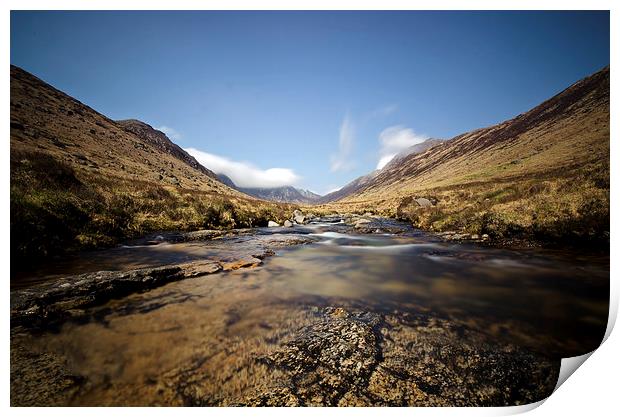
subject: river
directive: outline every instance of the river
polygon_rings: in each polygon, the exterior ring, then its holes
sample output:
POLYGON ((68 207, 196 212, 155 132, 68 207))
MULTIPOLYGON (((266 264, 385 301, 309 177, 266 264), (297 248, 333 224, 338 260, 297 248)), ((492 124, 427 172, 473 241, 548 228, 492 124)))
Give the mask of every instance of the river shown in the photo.
POLYGON ((303 237, 304 245, 280 245, 259 266, 227 271, 179 281, 89 307, 81 317, 46 329, 12 328, 12 404, 119 405, 507 405, 533 401, 550 394, 561 357, 581 355, 598 347, 607 323, 609 291, 609 256, 539 249, 518 250, 498 249, 477 244, 450 243, 392 220, 378 219, 371 233, 361 233, 337 216, 290 228, 265 228, 242 234, 205 241, 173 243, 163 234, 157 246, 141 240, 116 248, 81 254, 14 277, 11 286, 15 292, 61 276, 105 270, 127 270, 208 259, 225 259, 240 251, 252 250, 265 239, 303 237), (49 379, 48 387, 37 388, 33 381, 49 379))

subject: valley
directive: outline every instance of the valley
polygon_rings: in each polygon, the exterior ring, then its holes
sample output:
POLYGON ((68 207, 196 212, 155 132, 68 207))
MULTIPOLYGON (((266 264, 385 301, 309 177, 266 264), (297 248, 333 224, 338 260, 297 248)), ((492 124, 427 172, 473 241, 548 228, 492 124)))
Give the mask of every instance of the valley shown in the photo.
POLYGON ((609 303, 609 67, 597 72, 531 110, 508 121, 443 140, 430 139, 401 151, 386 165, 324 196, 291 186, 268 188, 238 186, 226 175, 204 166, 161 131, 137 119, 114 121, 15 66, 11 67, 11 405, 18 406, 184 405, 191 406, 503 406, 541 401, 553 392, 563 357, 586 354, 598 346, 606 327, 609 303))

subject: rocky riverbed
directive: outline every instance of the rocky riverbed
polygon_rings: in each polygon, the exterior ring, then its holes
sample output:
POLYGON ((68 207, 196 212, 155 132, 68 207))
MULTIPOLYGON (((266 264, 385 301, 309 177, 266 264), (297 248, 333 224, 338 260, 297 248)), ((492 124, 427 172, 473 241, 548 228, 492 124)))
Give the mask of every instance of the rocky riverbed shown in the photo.
POLYGON ((607 318, 608 259, 581 259, 554 253, 515 253, 467 244, 446 243, 440 236, 429 236, 399 222, 367 214, 315 218, 294 214, 290 226, 228 232, 208 231, 149 236, 121 247, 83 255, 55 264, 14 286, 11 296, 11 405, 407 405, 515 405, 537 401, 549 395, 555 386, 561 357, 584 353, 596 347, 603 334, 607 318))

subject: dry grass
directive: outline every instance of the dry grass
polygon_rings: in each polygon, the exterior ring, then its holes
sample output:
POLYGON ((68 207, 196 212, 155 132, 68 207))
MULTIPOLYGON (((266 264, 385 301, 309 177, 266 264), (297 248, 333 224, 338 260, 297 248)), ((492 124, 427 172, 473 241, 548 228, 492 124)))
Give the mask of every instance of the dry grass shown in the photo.
POLYGON ((19 264, 33 259, 73 250, 111 245, 121 240, 140 236, 151 232, 169 230, 223 229, 265 226, 269 220, 283 221, 295 208, 285 204, 277 204, 246 198, 190 189, 144 181, 133 181, 117 177, 102 176, 74 170, 71 166, 43 153, 11 152, 11 228, 12 258, 19 264))

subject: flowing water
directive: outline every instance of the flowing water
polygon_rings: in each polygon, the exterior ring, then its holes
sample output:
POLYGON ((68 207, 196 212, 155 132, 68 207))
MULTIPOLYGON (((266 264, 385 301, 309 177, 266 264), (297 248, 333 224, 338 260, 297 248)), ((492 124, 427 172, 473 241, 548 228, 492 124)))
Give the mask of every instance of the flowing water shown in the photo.
MULTIPOLYGON (((285 236, 301 234, 312 241, 308 244, 280 248, 260 266, 175 282, 150 291, 131 295, 91 309, 88 320, 68 322, 55 331, 24 337, 22 343, 63 356, 75 372, 89 380, 88 389, 72 400, 74 404, 167 404, 164 380, 196 378, 187 370, 201 368, 203 394, 218 399, 223 386, 238 378, 234 390, 243 390, 252 378, 244 376, 246 361, 262 349, 269 351, 288 332, 308 321, 307 312, 327 306, 357 308, 378 313, 395 311, 423 314, 455 322, 486 336, 495 343, 509 343, 555 358, 579 355, 594 349, 601 341, 607 323, 609 290, 609 258, 562 251, 494 249, 473 244, 447 243, 394 222, 405 233, 394 234, 384 233, 358 234, 352 227, 336 222, 316 222, 306 227, 263 229, 257 234, 200 242, 126 246, 82 255, 56 264, 34 274, 37 279, 106 269, 119 270, 225 256, 275 233, 285 236)), ((16 287, 31 284, 33 279, 22 278, 16 287)))

